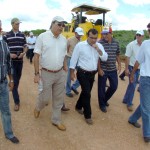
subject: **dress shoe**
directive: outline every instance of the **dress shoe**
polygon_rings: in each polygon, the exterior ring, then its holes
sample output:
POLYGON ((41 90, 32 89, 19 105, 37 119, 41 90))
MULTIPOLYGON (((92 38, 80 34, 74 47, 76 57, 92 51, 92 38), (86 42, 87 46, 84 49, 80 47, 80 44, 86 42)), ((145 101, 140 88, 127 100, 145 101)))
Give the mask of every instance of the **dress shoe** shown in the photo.
POLYGON ((150 142, 150 137, 144 137, 144 141, 147 143, 150 142))
POLYGON ((66 127, 62 124, 61 123, 59 124, 51 123, 59 129, 59 130, 64 131, 66 130, 66 127))
POLYGON ((107 108, 109 105, 109 103, 107 101, 106 104, 107 108))
POLYGON ((63 111, 69 111, 70 109, 64 106, 60 109, 63 111))
POLYGON ((137 128, 140 128, 141 126, 138 122, 134 122, 136 123, 129 121, 127 122, 137 128))
POLYGON ((105 113, 107 112, 107 111, 106 107, 100 107, 101 111, 105 113))
POLYGON ((73 94, 71 93, 65 95, 69 97, 72 98, 73 96, 73 94))
POLYGON ((89 119, 85 119, 86 123, 90 125, 94 124, 93 123, 92 119, 90 117, 89 119))
POLYGON ((126 81, 125 80, 124 78, 119 76, 119 77, 122 81, 126 81))
POLYGON ((19 104, 15 104, 14 109, 14 111, 19 111, 20 104, 19 106, 19 104))
POLYGON ((34 112, 34 117, 37 118, 38 118, 40 114, 40 110, 39 112, 35 107, 34 112))
POLYGON ((80 93, 75 89, 71 88, 71 90, 77 95, 80 93))
POLYGON ((127 106, 128 111, 133 111, 133 107, 131 106, 127 106))
POLYGON ((79 114, 83 115, 83 110, 81 109, 75 108, 75 109, 79 114))
POLYGON ((5 137, 13 143, 16 144, 20 143, 19 142, 18 138, 14 136, 14 137, 11 138, 5 137))

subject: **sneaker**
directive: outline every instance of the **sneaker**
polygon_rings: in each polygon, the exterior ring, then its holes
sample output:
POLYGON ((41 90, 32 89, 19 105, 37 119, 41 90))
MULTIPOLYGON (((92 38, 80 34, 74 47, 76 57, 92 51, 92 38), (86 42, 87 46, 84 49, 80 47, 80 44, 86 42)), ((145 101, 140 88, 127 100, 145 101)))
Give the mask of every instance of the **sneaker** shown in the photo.
POLYGON ((85 119, 86 123, 90 125, 94 124, 93 123, 92 119, 90 117, 89 119, 85 119))
POLYGON ((81 109, 75 108, 75 109, 79 114, 83 115, 83 110, 81 109))
POLYGON ((66 94, 66 96, 71 97, 72 99, 73 95, 72 93, 68 93, 70 94, 66 94))
POLYGON ((11 138, 5 137, 13 143, 16 144, 20 143, 19 142, 18 138, 14 136, 14 137, 11 138))
POLYGON ((80 93, 75 89, 71 88, 71 90, 77 95, 80 93))

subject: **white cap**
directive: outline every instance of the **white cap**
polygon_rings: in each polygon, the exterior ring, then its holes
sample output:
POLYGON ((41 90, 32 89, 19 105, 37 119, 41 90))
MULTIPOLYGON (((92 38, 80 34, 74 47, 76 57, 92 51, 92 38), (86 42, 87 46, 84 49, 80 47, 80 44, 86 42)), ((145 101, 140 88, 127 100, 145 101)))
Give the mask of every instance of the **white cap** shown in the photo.
POLYGON ((138 34, 139 34, 143 36, 144 35, 144 31, 143 30, 139 30, 135 33, 138 34))
POLYGON ((32 36, 33 36, 33 32, 30 32, 29 35, 32 36))
POLYGON ((75 30, 76 33, 78 33, 78 35, 82 35, 80 36, 84 35, 83 29, 79 27, 78 26, 75 30))
POLYGON ((55 16, 52 20, 52 22, 56 21, 60 22, 64 22, 64 19, 63 18, 59 16, 55 16))

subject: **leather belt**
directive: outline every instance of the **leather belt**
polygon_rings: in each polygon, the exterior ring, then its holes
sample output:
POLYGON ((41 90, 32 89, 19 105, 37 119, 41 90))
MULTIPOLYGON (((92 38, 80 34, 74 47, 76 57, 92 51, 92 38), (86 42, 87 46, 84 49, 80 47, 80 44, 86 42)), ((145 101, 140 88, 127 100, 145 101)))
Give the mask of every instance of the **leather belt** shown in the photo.
POLYGON ((62 70, 63 66, 61 69, 57 70, 49 70, 45 68, 42 68, 43 70, 51 73, 57 73, 62 70))
POLYGON ((84 72, 85 73, 96 74, 97 70, 92 71, 88 71, 83 69, 79 67, 78 70, 84 72))

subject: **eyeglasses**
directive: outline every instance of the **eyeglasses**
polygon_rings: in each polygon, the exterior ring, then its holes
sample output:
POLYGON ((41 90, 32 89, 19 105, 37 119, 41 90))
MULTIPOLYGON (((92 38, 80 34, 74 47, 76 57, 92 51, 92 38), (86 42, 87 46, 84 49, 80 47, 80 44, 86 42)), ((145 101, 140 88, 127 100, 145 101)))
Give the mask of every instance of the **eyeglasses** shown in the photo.
POLYGON ((142 36, 140 34, 136 34, 136 36, 142 36))
POLYGON ((65 24, 63 23, 58 23, 56 24, 60 27, 65 27, 65 24))
POLYGON ((97 40, 97 36, 96 38, 92 37, 88 37, 91 38, 93 40, 97 40))

